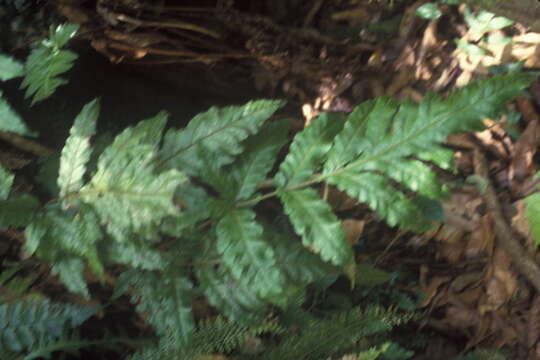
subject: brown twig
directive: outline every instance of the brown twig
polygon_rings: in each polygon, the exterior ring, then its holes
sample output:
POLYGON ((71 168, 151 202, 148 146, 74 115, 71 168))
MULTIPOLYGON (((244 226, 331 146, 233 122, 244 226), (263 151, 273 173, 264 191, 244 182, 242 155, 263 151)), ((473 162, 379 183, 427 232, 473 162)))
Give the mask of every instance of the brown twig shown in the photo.
POLYGON ((0 131, 0 139, 9 143, 13 146, 19 149, 38 156, 47 156, 53 153, 53 150, 42 145, 32 140, 26 138, 22 136, 9 132, 0 131))
POLYGON ((493 219, 496 234, 497 242, 510 256, 515 266, 524 277, 528 279, 538 292, 540 292, 540 268, 531 255, 526 252, 515 236, 513 230, 507 222, 505 218, 495 190, 489 178, 488 167, 484 156, 481 151, 477 149, 474 154, 474 161, 475 173, 484 180, 482 195, 489 211, 493 219))

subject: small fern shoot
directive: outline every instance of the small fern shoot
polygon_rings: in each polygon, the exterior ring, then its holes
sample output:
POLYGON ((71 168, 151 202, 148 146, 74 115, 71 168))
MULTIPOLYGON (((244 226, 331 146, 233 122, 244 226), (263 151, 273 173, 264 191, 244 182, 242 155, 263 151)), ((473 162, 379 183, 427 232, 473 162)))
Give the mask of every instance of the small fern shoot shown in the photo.
POLYGON ((78 25, 68 24, 55 26, 50 29, 49 38, 44 40, 32 50, 26 61, 24 70, 25 76, 20 88, 26 88, 25 97, 32 98, 32 105, 47 98, 53 94, 59 86, 66 84, 68 81, 58 76, 72 69, 73 62, 77 59, 78 55, 71 51, 62 49, 76 33, 78 29, 78 25))

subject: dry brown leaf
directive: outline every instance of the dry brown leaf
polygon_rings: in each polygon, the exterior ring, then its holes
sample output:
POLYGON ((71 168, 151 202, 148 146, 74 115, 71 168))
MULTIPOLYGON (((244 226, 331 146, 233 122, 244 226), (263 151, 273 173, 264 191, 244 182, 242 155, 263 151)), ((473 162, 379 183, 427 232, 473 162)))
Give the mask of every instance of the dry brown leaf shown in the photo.
POLYGON ((344 228, 348 242, 353 245, 355 245, 362 234, 365 224, 365 220, 349 219, 345 219, 347 220, 342 221, 342 227, 344 228))
POLYGON ((445 321, 452 327, 457 329, 461 329, 465 331, 467 328, 476 327, 481 319, 478 313, 475 309, 463 306, 449 305, 446 311, 445 321))
POLYGON ((457 277, 451 282, 450 289, 451 290, 456 293, 459 293, 463 291, 468 287, 475 287, 482 280, 483 276, 483 272, 478 271, 476 272, 470 272, 462 274, 457 277))
POLYGON ((468 259, 477 257, 482 254, 486 253, 490 254, 493 248, 495 240, 495 235, 493 229, 493 225, 491 217, 486 215, 481 218, 481 223, 480 227, 474 230, 470 235, 465 254, 468 259))
POLYGON ((531 233, 530 226, 528 219, 526 215, 526 204, 524 199, 520 199, 513 203, 513 207, 515 210, 515 215, 512 217, 511 222, 512 228, 516 230, 522 236, 527 239, 526 245, 530 253, 534 253, 536 249, 536 245, 531 233))
POLYGON ((349 196, 344 192, 340 191, 334 187, 328 186, 325 190, 327 191, 323 196, 326 200, 331 206, 333 210, 337 212, 349 210, 354 207, 358 204, 357 200, 349 196))
POLYGON ((481 286, 475 286, 478 284, 473 283, 470 288, 463 292, 459 294, 459 299, 465 304, 471 305, 472 306, 476 306, 481 296, 484 292, 484 288, 481 286))
POLYGON ((509 297, 513 296, 518 287, 517 276, 515 272, 511 268, 511 259, 507 252, 501 249, 496 249, 494 254, 493 261, 493 275, 501 281, 504 285, 506 291, 509 297))
POLYGON ((459 242, 447 243, 442 243, 438 246, 437 253, 438 256, 443 258, 451 264, 456 264, 460 262, 465 252, 466 242, 461 239, 459 242))
POLYGON ((449 276, 434 276, 426 287, 421 287, 421 289, 424 294, 424 298, 419 307, 424 307, 430 304, 433 299, 437 293, 440 286, 448 281, 452 278, 449 276))
MULTIPOLYGON (((539 143, 538 139, 540 138, 540 122, 539 117, 531 101, 523 97, 518 97, 516 100, 519 109, 527 123, 527 126, 516 143, 513 150, 510 168, 510 178, 518 183, 511 182, 513 186, 519 186, 528 177, 533 175, 536 171, 533 160, 535 154, 539 143)), ((519 189, 513 189, 512 189, 515 195, 519 189)))
POLYGON ((509 294, 507 293, 505 284, 499 279, 495 277, 491 277, 487 282, 486 289, 486 301, 478 307, 479 313, 483 314, 487 312, 493 311, 497 309, 505 303, 509 298, 509 294))

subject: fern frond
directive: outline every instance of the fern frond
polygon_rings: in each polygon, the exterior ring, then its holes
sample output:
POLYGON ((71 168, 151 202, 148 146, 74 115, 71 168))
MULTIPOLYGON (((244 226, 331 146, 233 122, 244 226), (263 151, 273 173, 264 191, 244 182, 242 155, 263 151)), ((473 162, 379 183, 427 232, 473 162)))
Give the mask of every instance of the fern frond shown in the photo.
POLYGON ((320 198, 315 190, 310 188, 306 189, 277 193, 283 203, 285 211, 289 217, 296 231, 302 238, 303 244, 314 252, 320 255, 323 260, 332 262, 334 264, 341 265, 347 262, 352 256, 352 250, 345 237, 344 231, 339 221, 332 211, 329 205, 325 201, 320 198))
POLYGON ((279 187, 295 185, 307 180, 317 171, 331 147, 335 135, 342 129, 346 119, 343 114, 329 113, 323 113, 310 125, 296 135, 290 147, 289 153, 281 164, 279 172, 274 176, 279 187))
POLYGON ((4 200, 7 199, 11 191, 13 184, 14 179, 14 175, 0 166, 0 200, 4 200))
POLYGON ((223 266, 217 267, 210 265, 203 264, 196 268, 196 274, 203 292, 206 296, 209 302, 231 320, 247 325, 257 323, 261 321, 268 305, 262 300, 249 288, 245 286, 242 282, 238 282, 223 266))
POLYGON ((27 194, 23 194, 23 195, 9 199, 4 200, 0 200, 0 226, 6 227, 13 226, 11 227, 27 226, 32 222, 40 206, 39 201, 31 195, 27 194))
POLYGON ((361 311, 355 309, 351 311, 341 312, 327 318, 315 320, 312 324, 303 328, 300 334, 288 336, 276 347, 269 349, 258 357, 263 360, 288 359, 318 360, 346 353, 355 348, 355 343, 360 339, 376 334, 387 332, 394 326, 394 318, 388 311, 374 307, 361 311))
POLYGON ((159 223, 168 216, 175 216, 179 215, 179 209, 173 204, 173 196, 177 186, 186 179, 179 171, 171 170, 156 174, 154 156, 160 134, 165 124, 166 118, 164 114, 141 122, 136 126, 128 128, 118 135, 110 146, 106 148, 99 158, 97 170, 90 182, 80 190, 81 199, 86 203, 92 205, 111 236, 121 242, 127 241, 130 234, 137 233, 144 237, 151 238, 157 236, 159 223))
POLYGON ((170 273, 161 274, 154 272, 135 270, 130 270, 122 274, 118 279, 117 286, 121 294, 128 286, 133 288, 132 302, 137 303, 136 307, 139 312, 148 314, 148 320, 154 327, 159 335, 172 334, 176 337, 177 344, 187 344, 188 340, 195 328, 195 325, 191 309, 191 303, 193 295, 192 290, 192 285, 189 279, 185 276, 169 274, 170 273))
POLYGON ((385 219, 388 224, 393 226, 397 224, 405 228, 411 228, 418 231, 428 230, 431 226, 431 222, 424 217, 422 210, 415 202, 404 193, 395 188, 390 180, 381 174, 365 172, 344 171, 331 177, 328 181, 337 186, 340 190, 345 191, 348 195, 361 201, 367 204, 385 219))
POLYGON ((29 254, 35 253, 41 258, 54 264, 53 269, 54 273, 59 275, 69 289, 88 297, 88 292, 82 276, 84 264, 79 258, 86 259, 91 267, 98 276, 103 276, 103 266, 98 255, 97 245, 103 236, 99 224, 98 216, 90 209, 84 206, 78 213, 72 214, 63 211, 56 205, 50 205, 25 229, 26 241, 26 249, 29 254))
POLYGON ((280 326, 276 321, 266 320, 259 324, 252 326, 246 326, 232 321, 228 321, 218 316, 217 318, 209 320, 204 320, 198 324, 197 330, 193 333, 188 344, 184 346, 177 341, 174 336, 168 335, 161 338, 159 344, 154 347, 147 347, 132 356, 129 360, 190 360, 197 359, 201 355, 216 353, 222 354, 231 352, 243 344, 248 337, 263 334, 281 334, 285 333, 285 329, 280 326))
POLYGON ((22 301, 12 304, 4 304, 0 305, 0 344, 2 349, 13 352, 32 351, 44 344, 50 344, 60 339, 68 330, 76 328, 96 313, 97 307, 82 307, 71 305, 58 304, 52 303, 47 300, 41 301, 22 301))
POLYGON ((278 152, 285 143, 287 138, 288 125, 286 121, 276 121, 267 125, 257 134, 248 138, 245 143, 244 153, 240 155, 234 163, 224 169, 221 176, 225 174, 229 175, 232 179, 231 186, 216 188, 220 193, 226 197, 236 201, 247 199, 253 195, 257 188, 266 178, 267 174, 271 171, 276 159, 278 152))
POLYGON ((20 116, 11 106, 3 96, 0 90, 0 131, 4 131, 16 133, 21 135, 30 136, 36 136, 36 133, 30 131, 20 116))
POLYGON ((535 76, 530 74, 514 73, 498 76, 478 82, 457 91, 443 101, 432 95, 426 97, 418 106, 409 101, 399 105, 393 99, 381 98, 366 102, 355 109, 351 114, 341 133, 336 136, 324 167, 322 178, 361 201, 367 203, 392 225, 398 225, 404 228, 422 231, 430 227, 430 221, 423 216, 422 207, 391 182, 395 181, 406 190, 411 190, 433 198, 438 198, 445 192, 427 167, 416 164, 416 160, 404 159, 416 155, 421 158, 432 152, 441 150, 440 143, 444 142, 449 134, 460 131, 474 130, 482 127, 481 119, 495 114, 504 108, 505 104, 527 87, 535 76))
POLYGON ((123 264, 131 266, 129 267, 145 270, 163 270, 166 263, 166 261, 163 256, 164 254, 159 251, 152 248, 153 244, 148 242, 148 239, 141 238, 136 234, 130 235, 130 241, 121 243, 114 241, 105 241, 100 244, 100 255, 102 255, 104 263, 113 264, 123 264))
POLYGON ((185 230, 193 226, 199 222, 210 217, 211 211, 215 199, 209 196, 204 189, 193 184, 189 183, 182 183, 176 190, 174 196, 174 201, 181 204, 184 209, 181 216, 177 217, 168 217, 164 219, 160 227, 161 231, 167 234, 175 236, 181 236, 185 230))
POLYGON ((0 55, 0 81, 6 81, 18 77, 23 76, 24 72, 24 66, 22 63, 10 56, 0 55))
POLYGON ((22 82, 21 88, 26 88, 25 97, 28 98, 33 97, 32 101, 32 105, 52 95, 58 87, 67 83, 66 80, 58 76, 66 72, 71 69, 73 65, 73 61, 77 59, 78 55, 70 51, 62 49, 66 44, 77 32, 78 26, 69 24, 67 25, 60 25, 55 28, 51 28, 49 39, 42 41, 40 45, 33 50, 28 57, 25 64, 25 77, 22 82))
POLYGON ((69 258, 64 258, 55 262, 51 269, 51 273, 58 276, 69 291, 82 295, 86 299, 90 299, 90 296, 84 275, 85 264, 80 258, 73 257, 69 258))
POLYGON ((386 97, 380 97, 373 100, 366 101, 355 108, 349 115, 342 129, 334 139, 332 148, 325 163, 325 172, 329 172, 340 168, 347 164, 361 154, 376 146, 381 140, 384 134, 390 130, 391 120, 395 115, 398 103, 393 99, 386 97))
POLYGON ((199 354, 222 353, 228 353, 242 345, 247 338, 251 336, 257 336, 261 334, 282 334, 286 331, 276 321, 268 320, 264 320, 259 324, 252 326, 247 326, 218 317, 216 319, 208 320, 201 322, 198 327, 191 340, 187 351, 195 355, 199 354))
POLYGON ((213 162, 218 167, 231 163, 237 155, 241 153, 243 149, 241 142, 249 136, 255 134, 266 120, 284 104, 280 101, 261 100, 250 102, 242 106, 232 106, 221 108, 212 107, 208 111, 195 116, 183 130, 169 130, 165 136, 163 148, 160 157, 170 168, 177 169, 189 175, 196 175, 203 169, 205 164, 201 160, 203 155, 211 156, 213 162))
POLYGON ((233 277, 263 299, 278 299, 282 294, 285 279, 284 275, 276 265, 276 257, 273 249, 263 238, 263 227, 255 221, 255 213, 251 210, 233 210, 218 222, 216 230, 217 234, 217 250, 222 256, 223 263, 229 270, 233 277))
POLYGON ((60 191, 60 196, 63 197, 67 194, 80 190, 83 185, 83 177, 86 171, 86 166, 91 157, 90 138, 95 134, 96 128, 96 124, 99 113, 99 101, 96 99, 84 106, 82 110, 76 117, 65 145, 62 150, 60 160, 59 175, 57 180, 60 191))
POLYGON ((273 247, 277 261, 276 266, 280 268, 285 274, 291 284, 294 284, 301 288, 331 274, 338 274, 340 271, 335 267, 321 260, 320 256, 316 255, 309 251, 298 241, 285 234, 278 233, 275 229, 265 228, 265 240, 273 247))

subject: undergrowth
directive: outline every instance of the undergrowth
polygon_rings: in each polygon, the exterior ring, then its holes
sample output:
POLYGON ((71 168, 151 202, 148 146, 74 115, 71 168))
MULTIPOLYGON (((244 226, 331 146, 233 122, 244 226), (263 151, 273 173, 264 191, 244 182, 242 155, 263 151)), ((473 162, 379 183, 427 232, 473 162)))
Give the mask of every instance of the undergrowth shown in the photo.
MULTIPOLYGON (((25 229, 25 253, 47 263, 69 290, 89 300, 92 296, 87 283, 88 271, 103 282, 114 277, 116 288, 111 302, 126 294, 159 336, 156 345, 143 348, 130 359, 190 359, 199 354, 226 352, 241 358, 284 359, 320 359, 352 353, 359 359, 407 359, 413 354, 392 340, 389 331, 412 317, 414 312, 368 305, 313 316, 302 307, 315 285, 355 271, 355 259, 340 222, 319 191, 321 185, 331 185, 366 204, 391 226, 419 232, 429 229, 441 216, 439 201, 448 195, 449 187, 437 178, 432 166, 452 170, 452 152, 441 145, 451 133, 482 129, 482 118, 495 116, 534 79, 534 75, 514 72, 479 81, 449 95, 445 100, 430 94, 420 104, 383 97, 364 102, 348 114, 322 113, 314 123, 295 135, 288 148, 288 122, 279 115, 283 100, 257 100, 238 107, 212 108, 194 117, 185 128, 167 128, 168 113, 162 112, 125 129, 105 147, 92 146, 100 111, 99 100, 89 102, 76 118, 61 154, 55 189, 45 201, 33 194, 13 190, 14 175, 3 168, 0 173, 0 226, 25 229), (208 303, 222 315, 212 320, 196 320, 193 311, 194 302, 208 303), (279 226, 260 204, 278 201, 289 226, 279 226), (264 344, 245 349, 250 340, 264 344), (293 312, 297 321, 283 322, 293 312)), ((77 55, 63 48, 77 29, 69 25, 52 29, 50 37, 34 48, 24 64, 8 56, 0 57, 0 79, 24 78, 21 85, 33 103, 44 100, 65 82, 59 76, 70 68, 77 55)), ((88 310, 43 303, 17 302, 0 307, 6 313, 4 333, 21 341, 9 351, 31 351, 54 338, 59 349, 70 341, 60 336, 66 327, 76 327, 93 313, 88 310), (59 314, 74 313, 77 319, 56 317, 53 322, 47 316, 56 308, 59 314), (56 332, 45 331, 55 325, 56 332)), ((2 100, 2 130, 32 135, 6 101, 2 100)))

